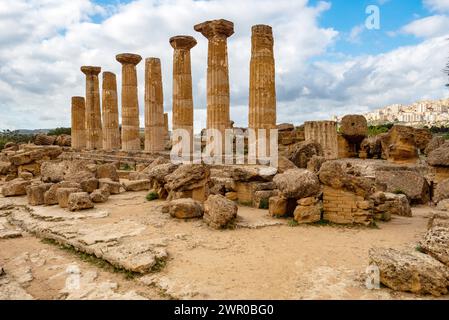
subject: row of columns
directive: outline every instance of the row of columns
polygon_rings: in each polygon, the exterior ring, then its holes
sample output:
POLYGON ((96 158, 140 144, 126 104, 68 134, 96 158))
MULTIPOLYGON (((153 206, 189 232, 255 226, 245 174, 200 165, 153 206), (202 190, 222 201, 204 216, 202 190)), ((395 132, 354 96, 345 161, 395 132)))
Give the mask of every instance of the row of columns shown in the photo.
MULTIPOLYGON (((122 127, 120 136, 118 112, 116 76, 109 72, 103 72, 103 125, 101 117, 98 74, 102 71, 100 67, 84 66, 80 69, 86 76, 86 89, 85 110, 83 111, 84 99, 80 97, 72 97, 72 146, 77 149, 121 149, 125 151, 140 151, 139 114, 136 66, 142 59, 140 55, 125 53, 116 56, 116 60, 122 64, 122 127)), ((234 34, 234 26, 232 22, 222 19, 195 24, 194 29, 208 39, 207 94, 207 129, 218 129, 224 136, 224 131, 231 127, 230 112, 229 68, 228 63, 227 38, 234 34)), ((273 47, 274 43, 271 26, 257 25, 252 27, 250 74, 249 129, 271 129, 276 127, 276 108, 275 75, 273 47)), ((193 100, 190 50, 198 43, 192 36, 174 36, 169 41, 174 50, 173 57, 173 129, 186 129, 193 141, 193 100)), ((147 58, 145 62, 145 152, 163 152, 165 139, 168 132, 168 119, 163 110, 163 98, 161 64, 159 58, 147 58)))

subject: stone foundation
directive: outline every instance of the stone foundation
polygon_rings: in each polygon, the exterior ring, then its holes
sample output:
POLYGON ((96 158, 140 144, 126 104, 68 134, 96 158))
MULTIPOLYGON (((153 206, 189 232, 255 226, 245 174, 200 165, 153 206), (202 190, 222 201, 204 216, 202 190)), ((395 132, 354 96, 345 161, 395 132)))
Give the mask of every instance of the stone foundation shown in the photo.
POLYGON ((342 190, 335 189, 324 185, 323 192, 323 208, 324 212, 323 219, 338 224, 359 224, 368 225, 373 223, 372 202, 365 200, 364 198, 353 193, 342 190))

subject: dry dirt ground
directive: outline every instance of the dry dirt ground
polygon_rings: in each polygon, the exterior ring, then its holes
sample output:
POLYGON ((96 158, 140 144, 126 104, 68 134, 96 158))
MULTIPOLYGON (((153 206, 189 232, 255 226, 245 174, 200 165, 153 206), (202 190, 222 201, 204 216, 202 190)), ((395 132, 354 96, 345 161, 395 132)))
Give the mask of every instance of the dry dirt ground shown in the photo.
MULTIPOLYGON (((161 210, 162 201, 146 202, 144 192, 127 193, 113 196, 105 203, 76 217, 75 223, 87 230, 100 230, 104 236, 122 229, 128 243, 151 240, 160 243, 168 253, 167 261, 155 271, 144 275, 118 271, 103 261, 61 246, 25 231, 9 223, 14 214, 0 210, 0 245, 0 266, 5 272, 0 278, 0 299, 277 299, 419 299, 428 298, 405 293, 398 293, 385 288, 378 290, 368 290, 365 286, 365 271, 368 265, 368 250, 372 247, 413 247, 424 234, 431 209, 427 207, 414 208, 412 218, 398 217, 387 223, 378 223, 378 228, 348 227, 325 225, 308 225, 294 226, 285 219, 275 219, 268 216, 267 211, 239 206, 239 218, 235 229, 219 231, 210 229, 200 220, 183 221, 171 218, 161 210), (81 280, 73 285, 73 279, 81 280)), ((55 206, 51 207, 34 207, 35 213, 50 223, 62 221, 75 214, 55 206)), ((26 197, 0 198, 0 206, 9 203, 26 205, 26 197)))

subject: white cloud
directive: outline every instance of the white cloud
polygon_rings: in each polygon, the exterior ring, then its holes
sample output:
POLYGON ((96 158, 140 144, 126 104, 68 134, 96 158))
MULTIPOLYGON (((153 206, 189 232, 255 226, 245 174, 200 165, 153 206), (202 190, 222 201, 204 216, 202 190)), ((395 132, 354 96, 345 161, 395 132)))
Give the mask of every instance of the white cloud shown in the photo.
POLYGON ((447 0, 424 0, 424 5, 431 10, 437 12, 449 12, 449 1, 447 0))
MULTIPOLYGON (((207 40, 193 29, 193 24, 216 18, 224 18, 235 22, 235 33, 228 41, 231 90, 231 118, 240 126, 247 126, 247 115, 251 25, 261 23, 272 25, 275 38, 276 78, 279 122, 300 122, 310 119, 327 119, 333 114, 362 111, 395 102, 407 102, 426 97, 438 98, 444 95, 445 76, 441 71, 445 64, 447 45, 443 38, 429 39, 417 46, 401 48, 383 55, 362 57, 347 57, 339 62, 310 62, 330 49, 339 34, 334 29, 318 27, 318 17, 331 6, 328 2, 321 2, 315 7, 308 5, 307 0, 284 1, 254 0, 240 1, 237 6, 234 0, 211 1, 175 0, 137 0, 125 5, 103 8, 87 0, 64 1, 54 0, 2 0, 8 3, 0 9, 0 128, 43 128, 70 125, 70 96, 84 95, 84 76, 79 70, 80 65, 100 65, 105 70, 116 72, 120 88, 120 64, 115 61, 115 54, 123 52, 134 52, 146 57, 161 57, 164 86, 165 110, 171 110, 172 62, 172 49, 167 40, 172 36, 182 34, 193 35, 199 43, 192 51, 192 73, 194 85, 195 124, 197 132, 205 125, 207 40), (90 19, 94 14, 107 17, 100 23, 95 23, 90 19)), ((143 127, 144 62, 138 65, 141 124, 143 127)))
POLYGON ((434 15, 428 17, 416 20, 405 26, 401 30, 402 33, 410 34, 418 37, 427 38, 449 34, 449 16, 441 15, 434 15))

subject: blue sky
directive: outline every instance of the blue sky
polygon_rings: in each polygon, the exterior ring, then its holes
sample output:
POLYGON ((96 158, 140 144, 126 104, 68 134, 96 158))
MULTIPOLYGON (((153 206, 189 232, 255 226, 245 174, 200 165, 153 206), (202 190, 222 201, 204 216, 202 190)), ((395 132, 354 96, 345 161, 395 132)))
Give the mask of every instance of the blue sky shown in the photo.
MULTIPOLYGON (((322 120, 348 113, 362 113, 394 103, 408 104, 418 100, 447 98, 449 92, 444 85, 449 79, 442 71, 449 55, 449 4, 449 0, 193 0, 45 0, 3 0, 0 15, 0 118, 0 129, 31 128, 47 128, 70 125, 70 97, 84 95, 84 77, 79 70, 81 65, 99 65, 105 71, 116 72, 119 87, 121 79, 121 69, 114 56, 122 52, 134 52, 146 57, 160 57, 162 64, 164 95, 164 108, 171 118, 172 50, 167 40, 172 36, 182 34, 193 35, 199 44, 192 50, 192 73, 196 132, 205 126, 206 118, 206 90, 207 40, 192 29, 194 24, 210 19, 225 18, 234 22, 236 32, 228 41, 231 96, 231 117, 238 126, 247 126, 251 26, 260 23, 272 25, 275 39, 277 105, 278 122, 293 122, 297 124, 310 120, 322 120), (380 30, 369 30, 365 27, 366 9, 370 5, 378 5, 380 12, 380 30)), ((140 113, 143 125, 144 62, 138 68, 140 113)))

